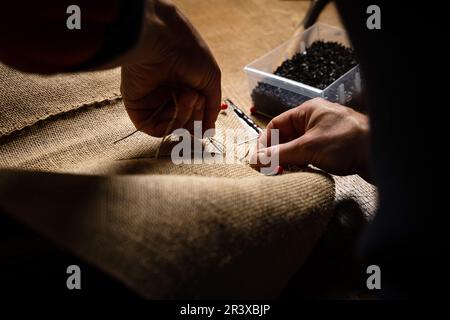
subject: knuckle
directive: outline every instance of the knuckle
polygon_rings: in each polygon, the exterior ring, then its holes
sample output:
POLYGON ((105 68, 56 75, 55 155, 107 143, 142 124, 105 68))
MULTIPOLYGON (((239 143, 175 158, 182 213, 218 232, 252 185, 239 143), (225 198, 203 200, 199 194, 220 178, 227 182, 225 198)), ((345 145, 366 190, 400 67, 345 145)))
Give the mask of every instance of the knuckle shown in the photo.
POLYGON ((321 97, 316 97, 310 100, 310 101, 315 104, 318 103, 323 103, 328 101, 321 97))
POLYGON ((311 110, 323 105, 326 101, 325 99, 318 97, 316 97, 309 100, 308 100, 299 106, 300 107, 305 110, 311 110))
POLYGON ((222 72, 220 68, 217 63, 214 62, 211 71, 212 69, 212 79, 215 81, 220 83, 222 76, 222 72))
POLYGON ((271 129, 278 128, 281 122, 281 118, 278 116, 274 118, 269 122, 269 123, 266 128, 269 129, 271 129))
POLYGON ((353 109, 350 108, 336 103, 335 105, 334 103, 335 111, 336 113, 344 118, 353 117, 354 112, 353 109))
POLYGON ((174 3, 170 1, 164 0, 159 2, 159 5, 169 12, 170 12, 174 13, 178 11, 177 10, 175 3, 174 3))
POLYGON ((218 76, 221 76, 221 70, 218 64, 215 60, 213 56, 211 56, 212 61, 213 69, 218 76))

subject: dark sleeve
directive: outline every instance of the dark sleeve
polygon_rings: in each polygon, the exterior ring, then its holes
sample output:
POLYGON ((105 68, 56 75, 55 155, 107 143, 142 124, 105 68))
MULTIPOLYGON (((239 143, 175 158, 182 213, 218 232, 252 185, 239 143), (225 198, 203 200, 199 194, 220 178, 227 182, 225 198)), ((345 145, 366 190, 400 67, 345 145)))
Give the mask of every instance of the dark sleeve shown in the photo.
POLYGON ((3 4, 0 13, 0 60, 4 63, 21 70, 29 72, 50 73, 81 70, 98 66, 111 61, 132 48, 139 39, 142 23, 144 0, 62 0, 58 1, 48 0, 40 1, 8 1, 3 4), (70 5, 76 5, 80 7, 81 13, 81 29, 69 30, 66 25, 66 20, 71 15, 65 12, 70 5))
POLYGON ((365 83, 366 99, 370 112, 370 120, 372 140, 372 163, 375 179, 379 189, 379 207, 376 217, 364 235, 362 240, 362 253, 366 265, 375 264, 380 266, 382 283, 381 296, 386 297, 407 297, 427 294, 426 288, 435 285, 432 275, 433 254, 434 246, 430 241, 432 215, 420 211, 424 194, 421 189, 418 156, 424 143, 417 125, 416 84, 416 50, 420 47, 414 25, 420 21, 417 17, 414 2, 400 3, 393 1, 337 0, 337 6, 359 58, 365 83), (370 30, 366 27, 367 7, 375 3, 381 8, 381 30, 370 30))

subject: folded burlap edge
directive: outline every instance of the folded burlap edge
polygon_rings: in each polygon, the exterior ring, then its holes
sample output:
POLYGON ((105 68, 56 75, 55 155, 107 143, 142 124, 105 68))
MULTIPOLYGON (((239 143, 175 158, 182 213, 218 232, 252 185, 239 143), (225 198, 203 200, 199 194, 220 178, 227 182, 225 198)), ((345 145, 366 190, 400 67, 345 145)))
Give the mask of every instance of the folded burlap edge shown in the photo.
POLYGON ((124 176, 108 177, 72 175, 16 170, 0 170, 0 202, 2 211, 32 228, 52 241, 109 274, 145 298, 155 299, 174 298, 276 298, 292 276, 301 266, 324 231, 332 213, 334 190, 332 179, 321 173, 305 173, 289 174, 278 177, 251 177, 239 179, 228 178, 156 176, 124 176), (269 186, 278 193, 270 197, 262 191, 269 186))

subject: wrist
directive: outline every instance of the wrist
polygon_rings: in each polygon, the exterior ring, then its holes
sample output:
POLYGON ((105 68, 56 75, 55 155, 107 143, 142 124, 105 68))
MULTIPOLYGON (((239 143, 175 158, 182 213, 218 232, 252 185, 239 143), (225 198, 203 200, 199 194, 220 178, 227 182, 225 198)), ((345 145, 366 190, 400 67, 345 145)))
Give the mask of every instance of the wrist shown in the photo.
POLYGON ((357 174, 361 176, 365 180, 369 182, 372 180, 371 174, 370 155, 370 131, 369 120, 367 116, 361 113, 355 111, 357 122, 358 120, 358 127, 360 132, 359 137, 359 152, 357 168, 357 174))

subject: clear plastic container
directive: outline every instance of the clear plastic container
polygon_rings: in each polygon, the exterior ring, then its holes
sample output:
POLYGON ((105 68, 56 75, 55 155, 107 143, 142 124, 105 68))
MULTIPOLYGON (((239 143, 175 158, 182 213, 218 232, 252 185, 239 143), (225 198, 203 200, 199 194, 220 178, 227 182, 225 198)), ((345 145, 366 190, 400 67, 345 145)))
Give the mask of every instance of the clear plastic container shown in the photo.
POLYGON ((275 116, 291 108, 299 105, 305 101, 317 97, 321 97, 333 102, 337 102, 346 105, 351 105, 358 101, 361 91, 361 79, 359 65, 355 66, 323 90, 308 85, 272 74, 281 63, 290 58, 297 53, 303 52, 314 42, 318 40, 339 42, 345 46, 350 47, 350 42, 345 31, 341 29, 321 23, 317 23, 260 58, 247 65, 244 69, 248 78, 250 91, 254 106, 254 112, 270 117, 275 116), (264 96, 254 94, 254 88, 261 84, 272 87, 268 94, 264 96))

